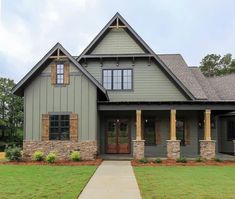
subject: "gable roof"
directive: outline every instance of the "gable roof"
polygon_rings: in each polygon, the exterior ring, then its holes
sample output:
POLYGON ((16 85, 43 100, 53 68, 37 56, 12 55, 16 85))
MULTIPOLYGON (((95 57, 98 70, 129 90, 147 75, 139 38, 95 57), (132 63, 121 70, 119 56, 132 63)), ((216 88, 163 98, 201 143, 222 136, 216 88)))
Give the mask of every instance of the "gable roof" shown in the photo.
POLYGON ((194 95, 178 78, 166 65, 155 53, 147 44, 134 30, 118 12, 113 16, 113 17, 99 33, 85 49, 78 57, 77 59, 78 63, 83 57, 84 56, 85 57, 86 55, 92 48, 102 37, 108 29, 111 24, 117 19, 118 19, 125 25, 128 30, 132 35, 134 37, 147 53, 149 53, 149 57, 152 57, 160 66, 170 77, 178 86, 184 93, 188 98, 193 100, 197 99, 197 96, 194 96, 194 95))
POLYGON ((106 89, 85 69, 79 64, 73 56, 71 56, 69 52, 59 43, 57 43, 39 62, 23 77, 13 89, 13 93, 20 96, 23 96, 23 91, 26 85, 36 76, 42 69, 43 64, 47 61, 50 56, 58 49, 65 55, 66 55, 69 60, 85 75, 88 79, 96 85, 99 90, 103 93, 107 100, 109 99, 107 93, 106 89))

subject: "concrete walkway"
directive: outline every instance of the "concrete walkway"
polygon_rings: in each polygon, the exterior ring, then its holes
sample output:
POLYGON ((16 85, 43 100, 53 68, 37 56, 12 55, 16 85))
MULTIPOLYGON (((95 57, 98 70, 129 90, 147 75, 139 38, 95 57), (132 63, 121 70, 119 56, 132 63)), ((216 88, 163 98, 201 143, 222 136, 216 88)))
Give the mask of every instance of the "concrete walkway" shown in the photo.
POLYGON ((102 163, 96 171, 79 197, 79 199, 142 199, 136 180, 130 161, 103 161, 102 163))

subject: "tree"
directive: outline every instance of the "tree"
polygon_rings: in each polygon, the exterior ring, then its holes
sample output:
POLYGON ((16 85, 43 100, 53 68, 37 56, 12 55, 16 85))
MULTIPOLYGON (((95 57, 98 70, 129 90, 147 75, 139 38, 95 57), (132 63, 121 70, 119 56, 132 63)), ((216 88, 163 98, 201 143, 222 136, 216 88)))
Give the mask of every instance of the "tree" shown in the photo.
MULTIPOLYGON (((19 97, 12 94, 12 90, 15 85, 14 81, 7 78, 0 78, 0 126, 7 127, 13 129, 18 128, 16 127, 22 126, 23 122, 23 99, 19 97)), ((3 127, 2 136, 4 136, 4 129, 3 127)))
POLYGON ((233 59, 232 61, 232 56, 231 54, 227 54, 222 57, 220 56, 222 55, 213 54, 209 54, 203 58, 200 64, 200 68, 203 74, 208 77, 218 76, 227 74, 235 72, 235 62, 233 59))

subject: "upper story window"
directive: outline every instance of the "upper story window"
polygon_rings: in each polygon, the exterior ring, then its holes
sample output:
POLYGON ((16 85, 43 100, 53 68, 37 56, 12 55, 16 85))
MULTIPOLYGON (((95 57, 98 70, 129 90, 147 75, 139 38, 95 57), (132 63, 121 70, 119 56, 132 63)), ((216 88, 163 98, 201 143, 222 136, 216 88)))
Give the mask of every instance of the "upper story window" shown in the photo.
POLYGON ((56 67, 56 84, 64 84, 64 64, 57 64, 56 67))
POLYGON ((133 87, 132 83, 133 73, 132 69, 107 69, 103 70, 103 85, 106 89, 111 90, 131 90, 133 87))
POLYGON ((50 119, 49 123, 50 125, 49 136, 49 140, 69 140, 70 138, 69 134, 70 124, 70 116, 68 115, 50 115, 50 119))

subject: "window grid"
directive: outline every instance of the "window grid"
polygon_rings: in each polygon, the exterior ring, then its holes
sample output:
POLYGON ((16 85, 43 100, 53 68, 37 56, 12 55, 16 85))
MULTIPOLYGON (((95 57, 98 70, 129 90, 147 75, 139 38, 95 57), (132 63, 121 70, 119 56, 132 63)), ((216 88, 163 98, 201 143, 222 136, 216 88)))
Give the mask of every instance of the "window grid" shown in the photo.
POLYGON ((56 71, 56 83, 59 84, 63 84, 64 82, 64 65, 62 64, 57 64, 56 71))
POLYGON ((108 90, 132 90, 133 86, 133 73, 132 69, 104 69, 103 72, 103 86, 108 90))
POLYGON ((69 132, 70 126, 69 119, 69 115, 50 115, 50 127, 49 136, 49 140, 69 140, 69 132))

